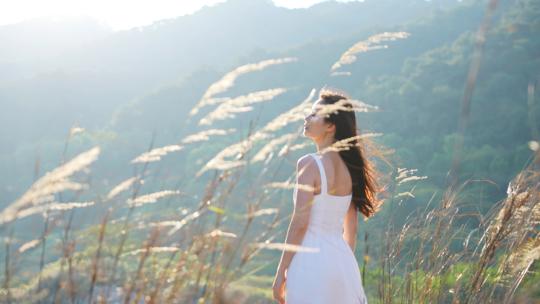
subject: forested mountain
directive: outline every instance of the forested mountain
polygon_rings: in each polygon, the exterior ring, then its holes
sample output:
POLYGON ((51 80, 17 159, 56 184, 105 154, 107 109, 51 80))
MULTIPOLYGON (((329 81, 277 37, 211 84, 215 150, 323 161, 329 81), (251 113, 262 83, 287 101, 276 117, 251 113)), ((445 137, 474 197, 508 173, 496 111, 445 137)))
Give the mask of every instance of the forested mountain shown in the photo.
MULTIPOLYGON (((4 68, 0 74, 1 137, 0 150, 0 172, 8 173, 0 178, 7 186, 1 190, 9 199, 33 178, 28 160, 41 155, 43 168, 52 168, 56 164, 67 131, 73 124, 96 130, 103 128, 111 121, 121 128, 123 123, 135 123, 135 128, 145 129, 146 124, 164 123, 169 127, 182 120, 182 112, 174 114, 175 107, 184 108, 194 103, 208 85, 236 66, 271 56, 279 56, 287 53, 306 52, 308 56, 300 58, 300 62, 306 62, 322 53, 314 52, 312 56, 310 47, 327 49, 326 63, 310 63, 313 72, 300 68, 286 69, 282 84, 296 77, 294 73, 305 73, 301 79, 313 79, 311 85, 320 86, 317 68, 324 68, 352 43, 377 27, 381 30, 458 6, 457 1, 403 1, 393 0, 340 3, 331 1, 318 4, 306 9, 288 9, 274 6, 270 1, 262 0, 252 1, 233 0, 210 7, 205 7, 193 14, 157 22, 152 25, 113 33, 90 19, 78 20, 38 20, 0 27, 0 39, 6 47, 1 49, 0 64, 4 68), (169 99, 157 97, 156 107, 134 111, 125 118, 144 110, 145 115, 151 115, 155 111, 164 115, 171 114, 168 118, 139 117, 137 121, 125 122, 123 109, 156 94, 169 94, 169 99), (9 176, 14 172, 20 172, 14 179, 9 176), (185 86, 190 90, 175 89, 185 86)), ((138 148, 149 138, 129 139, 138 148)), ((163 130, 179 135, 178 130, 163 130)))
MULTIPOLYGON (((382 142, 397 151, 396 155, 401 165, 416 168, 430 179, 423 184, 431 190, 444 186, 450 165, 454 141, 458 128, 459 115, 467 77, 473 55, 476 33, 481 23, 486 7, 484 2, 469 2, 457 7, 397 26, 367 29, 345 38, 326 37, 282 52, 260 51, 243 58, 237 65, 272 58, 293 56, 300 59, 296 62, 269 69, 263 73, 242 77, 228 94, 233 96, 274 87, 290 87, 290 91, 276 98, 271 105, 256 106, 258 110, 242 115, 246 119, 217 122, 216 127, 246 129, 248 120, 256 118, 260 109, 275 115, 261 118, 264 122, 300 101, 311 88, 327 84, 345 89, 354 97, 380 107, 380 112, 359 114, 361 128, 383 133, 382 142), (352 76, 330 76, 329 69, 342 52, 355 43, 383 31, 405 31, 411 34, 407 39, 389 42, 389 48, 360 54, 356 62, 346 67, 352 76)), ((514 2, 503 2, 495 10, 486 38, 480 69, 473 96, 469 127, 466 131, 462 178, 492 180, 496 186, 486 187, 484 201, 495 201, 506 193, 506 184, 526 160, 529 150, 528 145, 535 122, 529 119, 538 116, 538 103, 528 105, 527 88, 530 82, 535 83, 538 73, 538 58, 534 39, 526 38, 535 30, 533 1, 524 7, 514 2)), ((113 128, 136 134, 158 130, 166 143, 194 132, 195 123, 187 124, 188 115, 184 108, 193 106, 211 83, 223 75, 211 70, 201 70, 177 85, 166 87, 121 108, 115 113, 112 123, 113 128)), ((420 197, 418 201, 423 202, 427 197, 420 197)), ((490 208, 488 203, 480 208, 490 208)))
POLYGON ((214 69, 218 74, 238 63, 238 58, 245 56, 256 49, 281 50, 302 45, 312 40, 329 37, 344 37, 367 27, 395 25, 421 16, 435 10, 456 5, 454 1, 419 1, 407 2, 392 0, 342 3, 332 2, 322 3, 306 9, 291 10, 273 5, 271 1, 263 0, 251 1, 233 0, 199 10, 193 14, 159 21, 151 25, 107 34, 106 30, 88 20, 82 21, 78 24, 71 20, 61 21, 29 21, 22 24, 0 27, 0 40, 4 46, 0 52, 0 65, 5 68, 0 73, 0 102, 5 111, 2 120, 7 125, 20 124, 9 133, 2 133, 3 140, 0 150, 5 152, 43 136, 33 136, 32 128, 27 128, 28 124, 41 127, 40 119, 53 120, 58 124, 42 128, 50 136, 55 137, 67 127, 76 122, 86 126, 100 127, 117 106, 144 95, 162 85, 175 84, 204 67, 214 69), (73 105, 66 108, 72 111, 72 116, 64 115, 62 104, 73 105), (9 119, 23 111, 26 119, 9 119))

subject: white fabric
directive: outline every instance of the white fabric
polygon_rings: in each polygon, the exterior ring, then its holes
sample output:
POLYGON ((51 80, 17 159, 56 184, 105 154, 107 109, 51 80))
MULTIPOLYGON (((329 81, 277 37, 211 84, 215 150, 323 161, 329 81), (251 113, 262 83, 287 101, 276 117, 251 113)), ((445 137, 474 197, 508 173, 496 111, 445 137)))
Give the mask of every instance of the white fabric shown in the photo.
POLYGON ((367 304, 367 299, 362 285, 359 267, 353 252, 343 237, 343 222, 352 198, 352 194, 345 196, 328 195, 327 190, 327 183, 325 171, 319 153, 310 154, 315 159, 321 176, 321 194, 315 195, 311 210, 308 228, 303 240, 301 246, 318 248, 319 252, 296 252, 287 271, 286 290, 286 304, 367 304))

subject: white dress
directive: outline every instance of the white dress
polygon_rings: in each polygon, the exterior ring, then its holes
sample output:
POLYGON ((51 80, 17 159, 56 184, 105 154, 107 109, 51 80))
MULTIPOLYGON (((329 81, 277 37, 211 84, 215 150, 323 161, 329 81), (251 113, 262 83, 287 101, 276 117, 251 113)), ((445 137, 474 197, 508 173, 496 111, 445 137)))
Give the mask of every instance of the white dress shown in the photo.
POLYGON ((307 247, 318 248, 318 252, 297 251, 293 257, 287 271, 286 290, 286 304, 367 304, 367 299, 362 285, 359 267, 353 252, 343 237, 343 228, 344 218, 351 203, 352 195, 342 196, 328 195, 327 190, 327 183, 325 171, 319 154, 315 153, 308 154, 315 159, 321 176, 321 194, 315 195, 311 210, 309 224, 301 245, 307 247))

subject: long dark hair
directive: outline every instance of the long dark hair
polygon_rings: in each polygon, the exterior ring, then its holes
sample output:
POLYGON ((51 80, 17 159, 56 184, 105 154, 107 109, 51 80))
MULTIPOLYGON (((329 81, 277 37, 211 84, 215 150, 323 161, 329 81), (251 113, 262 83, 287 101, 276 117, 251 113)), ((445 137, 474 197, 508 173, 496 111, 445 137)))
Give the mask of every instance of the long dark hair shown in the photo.
MULTIPOLYGON (((376 198, 377 193, 381 191, 377 182, 379 174, 375 169, 375 166, 366 158, 364 148, 363 139, 354 139, 348 142, 350 146, 349 149, 340 149, 339 154, 345 163, 348 169, 352 179, 353 196, 352 200, 357 210, 367 218, 371 217, 379 208, 382 202, 376 198)), ((324 116, 324 121, 335 125, 335 129, 334 142, 357 136, 357 128, 355 110, 338 110, 324 116)), ((342 90, 323 88, 318 95, 323 105, 334 104, 340 100, 345 99, 343 106, 353 109, 353 105, 349 102, 350 98, 342 90)))

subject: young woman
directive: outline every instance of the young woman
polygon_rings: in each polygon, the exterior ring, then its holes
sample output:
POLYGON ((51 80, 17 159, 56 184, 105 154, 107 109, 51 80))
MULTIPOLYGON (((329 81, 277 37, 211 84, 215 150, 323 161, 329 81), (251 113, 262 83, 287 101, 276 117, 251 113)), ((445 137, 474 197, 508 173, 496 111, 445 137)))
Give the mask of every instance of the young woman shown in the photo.
POLYGON ((273 296, 281 304, 318 304, 364 304, 368 302, 364 292, 358 265, 354 253, 357 235, 358 211, 368 218, 374 214, 380 204, 374 196, 379 191, 372 166, 365 157, 357 138, 355 113, 352 105, 346 95, 329 90, 322 90, 319 94, 319 99, 313 104, 311 113, 305 118, 304 135, 315 143, 317 151, 303 156, 297 162, 297 178, 293 196, 294 208, 285 243, 311 248, 311 251, 283 251, 273 284, 273 296), (348 147, 343 149, 344 141, 348 147))

